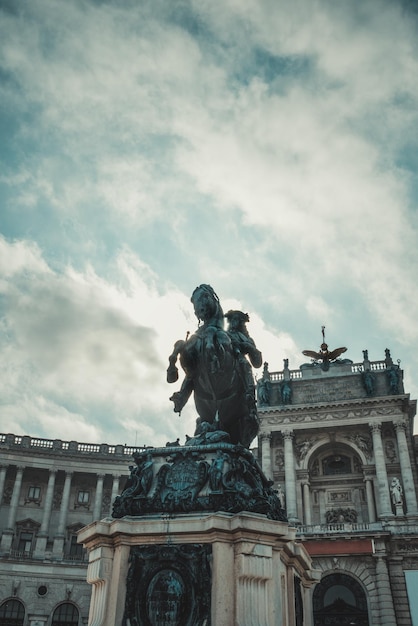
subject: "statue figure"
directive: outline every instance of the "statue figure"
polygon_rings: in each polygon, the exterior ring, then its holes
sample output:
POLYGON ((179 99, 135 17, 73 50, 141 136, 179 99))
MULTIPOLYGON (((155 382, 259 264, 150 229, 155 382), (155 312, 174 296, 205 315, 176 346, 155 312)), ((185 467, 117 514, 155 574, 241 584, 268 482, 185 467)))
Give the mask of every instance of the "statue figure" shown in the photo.
POLYGON ((391 483, 390 487, 391 497, 393 505, 402 505, 403 503, 403 490, 400 481, 397 477, 393 477, 391 483))
POLYGON ((279 484, 277 487, 277 495, 280 501, 281 507, 281 508, 285 509, 286 500, 285 495, 285 493, 281 485, 279 484))
POLYGON ((240 311, 228 311, 227 316, 229 323, 228 331, 224 331, 224 315, 217 295, 210 285, 202 284, 195 289, 191 298, 199 325, 195 333, 175 343, 173 352, 169 358, 169 366, 167 372, 167 381, 171 383, 179 379, 176 364, 178 356, 185 375, 180 391, 174 393, 170 398, 174 403, 174 411, 180 413, 193 391, 195 404, 199 418, 199 424, 218 422, 219 429, 228 433, 232 444, 239 444, 248 447, 257 434, 259 426, 255 398, 255 388, 250 366, 261 367, 262 357, 246 329, 245 324, 249 319, 247 314, 240 311))
POLYGON ((371 371, 367 370, 362 373, 362 380, 364 388, 368 397, 372 396, 374 394, 375 386, 375 378, 371 371))
POLYGON ((394 366, 392 366, 386 370, 389 386, 390 392, 393 396, 399 393, 399 372, 398 367, 393 365, 394 366))
POLYGON ((270 374, 268 370, 268 363, 265 361, 263 369, 263 375, 261 379, 257 383, 257 398, 260 406, 268 406, 270 403, 271 389, 270 374))
POLYGON ((291 381, 285 380, 281 383, 280 387, 280 391, 281 397, 283 404, 288 404, 291 402, 292 394, 291 381))
POLYGON ((217 450, 216 458, 212 460, 212 464, 209 470, 209 483, 212 491, 221 491, 223 488, 223 470, 225 462, 229 460, 229 456, 221 450, 217 450))
POLYGON ((385 359, 386 367, 390 366, 394 363, 393 362, 390 351, 387 347, 385 350, 385 359))
POLYGON ((256 347, 254 340, 250 337, 245 323, 250 321, 248 314, 238 310, 230 310, 224 315, 228 322, 227 332, 232 341, 232 347, 235 352, 247 398, 247 403, 250 411, 255 411, 255 388, 251 365, 257 368, 261 366, 262 362, 262 354, 256 347), (244 357, 248 355, 250 362, 244 357))
POLYGON ((185 446, 207 445, 220 442, 229 442, 230 438, 229 433, 222 430, 220 430, 217 420, 212 424, 206 421, 202 422, 198 419, 195 434, 193 437, 186 436, 185 446))

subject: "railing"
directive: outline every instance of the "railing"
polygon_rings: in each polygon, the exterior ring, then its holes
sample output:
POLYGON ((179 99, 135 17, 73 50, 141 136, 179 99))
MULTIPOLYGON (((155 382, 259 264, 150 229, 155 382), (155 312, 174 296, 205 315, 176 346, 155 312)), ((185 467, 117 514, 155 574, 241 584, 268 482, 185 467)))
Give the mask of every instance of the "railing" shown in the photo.
MULTIPOLYGON (((67 563, 71 563, 75 565, 79 564, 83 564, 88 562, 88 556, 87 551, 83 550, 82 554, 76 554, 64 553, 61 559, 56 559, 59 561, 61 560, 67 563)), ((34 560, 33 550, 28 551, 24 551, 13 549, 11 549, 8 554, 10 559, 23 560, 34 560)), ((36 559, 37 561, 40 559, 36 559)))
POLYGON ((13 558, 21 560, 23 559, 25 560, 29 560, 33 558, 32 550, 30 551, 23 551, 11 549, 9 553, 10 557, 13 558))
POLYGON ((88 556, 87 551, 83 551, 83 552, 84 553, 75 555, 73 554, 65 553, 62 560, 76 564, 79 563, 87 563, 88 561, 88 556))
MULTIPOLYGON (((387 369, 387 365, 385 360, 369 362, 370 370, 373 371, 382 371, 387 369)), ((272 382, 280 382, 284 380, 284 370, 279 372, 269 372, 270 380, 272 382)), ((364 362, 360 362, 351 364, 351 371, 354 375, 360 373, 364 371, 364 362)), ((299 369, 295 370, 289 370, 290 379, 292 380, 303 379, 303 372, 299 369)), ((317 362, 318 366, 320 364, 317 362)))
POLYGON ((102 444, 82 443, 74 441, 64 441, 57 439, 48 439, 26 436, 17 436, 13 434, 0 434, 0 448, 13 449, 25 448, 26 450, 31 449, 38 451, 44 450, 49 452, 62 451, 72 454, 91 455, 111 455, 123 457, 131 456, 135 453, 141 452, 147 449, 147 446, 137 446, 115 445, 102 444))
POLYGON ((304 525, 298 526, 296 530, 298 535, 324 534, 345 533, 357 533, 383 531, 385 530, 381 522, 374 522, 372 523, 334 523, 330 524, 304 525))

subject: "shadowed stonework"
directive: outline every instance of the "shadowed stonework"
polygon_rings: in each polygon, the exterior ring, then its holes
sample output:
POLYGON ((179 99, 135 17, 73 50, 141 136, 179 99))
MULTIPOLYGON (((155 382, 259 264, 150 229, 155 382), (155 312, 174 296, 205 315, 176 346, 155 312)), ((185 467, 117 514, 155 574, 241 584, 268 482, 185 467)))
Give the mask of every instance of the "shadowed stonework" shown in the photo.
POLYGON ((182 545, 162 545, 133 547, 130 552, 125 611, 123 625, 140 626, 210 626, 211 582, 210 560, 211 556, 211 545, 184 544, 182 545))

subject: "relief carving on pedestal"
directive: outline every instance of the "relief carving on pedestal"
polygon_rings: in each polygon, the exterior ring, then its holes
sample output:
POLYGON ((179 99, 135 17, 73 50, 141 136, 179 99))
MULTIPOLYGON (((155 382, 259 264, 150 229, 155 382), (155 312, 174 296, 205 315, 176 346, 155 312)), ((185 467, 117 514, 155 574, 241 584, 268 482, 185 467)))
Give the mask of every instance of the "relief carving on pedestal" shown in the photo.
POLYGON ((179 545, 161 545, 132 547, 129 560, 130 564, 127 579, 125 609, 123 624, 130 624, 138 626, 164 626, 181 624, 185 626, 204 626, 210 624, 211 592, 211 544, 181 544, 179 545))

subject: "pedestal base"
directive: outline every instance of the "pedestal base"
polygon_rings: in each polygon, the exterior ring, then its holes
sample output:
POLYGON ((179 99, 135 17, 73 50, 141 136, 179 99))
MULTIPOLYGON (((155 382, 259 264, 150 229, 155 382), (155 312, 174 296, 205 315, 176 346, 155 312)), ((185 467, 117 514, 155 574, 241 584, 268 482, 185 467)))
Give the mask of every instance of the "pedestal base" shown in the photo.
POLYGON ((293 626, 297 623, 310 624, 308 596, 310 587, 319 580, 319 574, 311 569, 311 560, 303 546, 295 541, 295 528, 289 528, 288 523, 268 519, 262 515, 244 512, 237 514, 219 513, 133 517, 118 519, 106 519, 92 524, 79 531, 79 541, 89 550, 88 582, 93 585, 89 619, 89 626, 261 626, 293 626))

